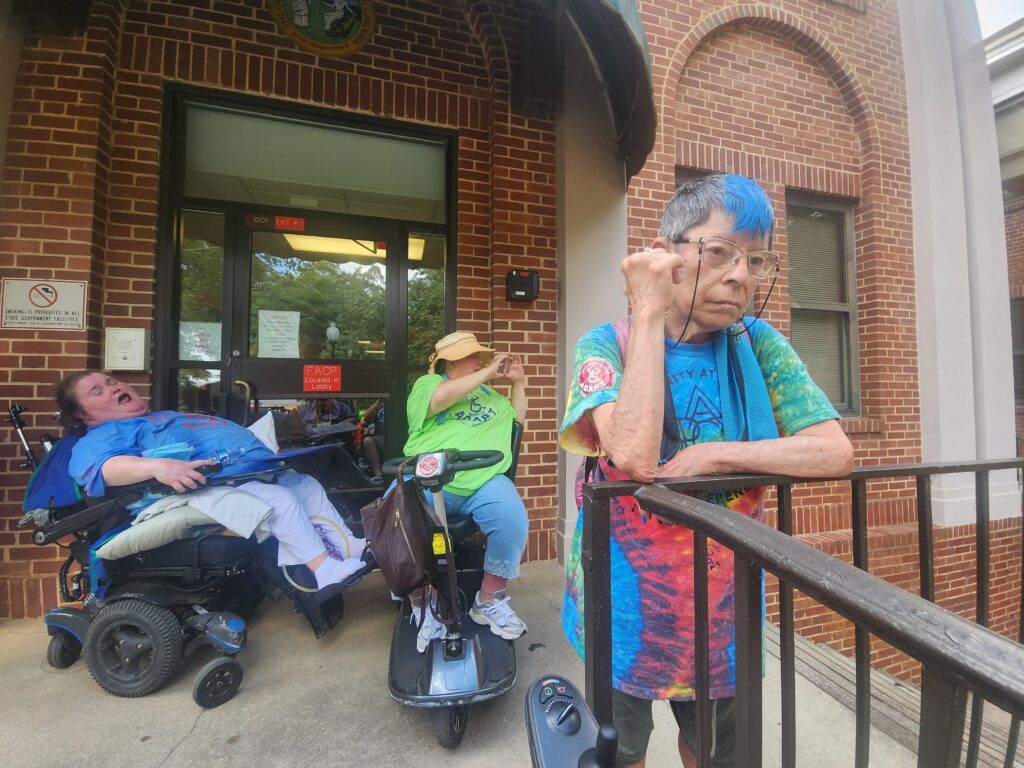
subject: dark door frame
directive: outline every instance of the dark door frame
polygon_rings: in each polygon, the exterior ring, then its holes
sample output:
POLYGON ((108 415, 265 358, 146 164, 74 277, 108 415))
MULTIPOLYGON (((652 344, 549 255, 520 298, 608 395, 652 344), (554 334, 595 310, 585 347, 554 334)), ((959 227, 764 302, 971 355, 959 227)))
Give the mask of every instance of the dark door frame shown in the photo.
MULTIPOLYGON (((386 313, 395 320, 387 323, 386 345, 397 352, 389 356, 392 366, 388 419, 389 448, 407 429, 404 405, 409 367, 417 368, 426 361, 407 362, 407 273, 407 247, 409 231, 440 234, 446 237, 444 333, 455 328, 458 213, 457 198, 458 134, 452 131, 353 114, 331 109, 177 83, 166 83, 164 88, 156 272, 153 337, 154 341, 151 398, 154 407, 175 407, 175 388, 170 371, 184 366, 173 356, 177 348, 174 314, 178 300, 176 275, 180 210, 191 210, 225 214, 225 255, 240 248, 237 229, 230 225, 231 218, 246 213, 270 213, 313 216, 312 212, 205 199, 187 198, 183 195, 184 177, 185 114, 191 105, 240 111, 252 115, 388 134, 398 137, 439 142, 445 146, 447 159, 446 198, 446 223, 441 225, 409 221, 383 220, 394 234, 395 255, 386 261, 387 286, 398 286, 394 296, 388 291, 386 313)), ((248 302, 232 301, 226 304, 234 314, 248 311, 248 302)), ((218 365, 223 381, 230 387, 228 367, 222 359, 218 365)), ((224 355, 230 354, 230 347, 221 347, 224 355)), ((345 214, 328 214, 343 219, 345 214)))

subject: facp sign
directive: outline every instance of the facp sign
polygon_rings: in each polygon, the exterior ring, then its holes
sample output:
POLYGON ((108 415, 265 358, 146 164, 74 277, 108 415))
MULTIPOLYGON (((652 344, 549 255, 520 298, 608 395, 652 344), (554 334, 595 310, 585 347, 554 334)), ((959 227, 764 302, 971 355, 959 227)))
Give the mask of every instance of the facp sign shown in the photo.
POLYGON ((303 392, 339 392, 341 388, 341 365, 303 365, 303 392))
POLYGON ((85 330, 85 309, 87 286, 85 281, 40 280, 10 278, 4 278, 0 287, 0 328, 19 329, 85 330))

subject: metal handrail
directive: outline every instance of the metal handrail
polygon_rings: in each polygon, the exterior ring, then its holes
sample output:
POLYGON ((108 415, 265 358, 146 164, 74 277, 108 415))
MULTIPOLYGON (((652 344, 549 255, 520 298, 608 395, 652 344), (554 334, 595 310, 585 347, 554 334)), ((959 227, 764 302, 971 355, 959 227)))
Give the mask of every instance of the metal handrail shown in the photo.
MULTIPOLYGON (((979 588, 977 624, 932 603, 930 477, 938 474, 975 473, 977 493, 978 571, 985 576, 988 565, 988 477, 989 471, 1024 468, 1024 458, 1000 460, 861 468, 846 477, 819 478, 755 475, 721 475, 662 481, 650 486, 624 480, 584 484, 584 527, 581 558, 584 571, 584 588, 587 698, 600 722, 610 722, 611 636, 609 514, 612 497, 633 495, 649 513, 694 530, 695 596, 706 590, 706 568, 700 555, 709 537, 736 552, 736 618, 738 765, 760 766, 761 567, 779 577, 783 675, 783 765, 794 764, 793 723, 786 723, 786 700, 792 701, 792 589, 797 589, 855 623, 857 635, 857 766, 867 765, 870 706, 870 632, 922 662, 922 718, 919 743, 919 766, 958 765, 968 689, 976 694, 967 765, 976 765, 981 699, 991 701, 1014 714, 1014 727, 1024 714, 1024 647, 982 626, 987 621, 987 590, 979 588), (922 598, 867 573, 867 481, 895 477, 916 477, 922 556, 922 598), (852 485, 853 566, 789 536, 791 521, 791 485, 845 480, 852 485), (679 493, 769 484, 778 487, 780 532, 736 512, 679 493)), ((708 722, 707 681, 706 631, 697 633, 696 690, 698 705, 698 760, 705 765, 702 733, 708 722)))

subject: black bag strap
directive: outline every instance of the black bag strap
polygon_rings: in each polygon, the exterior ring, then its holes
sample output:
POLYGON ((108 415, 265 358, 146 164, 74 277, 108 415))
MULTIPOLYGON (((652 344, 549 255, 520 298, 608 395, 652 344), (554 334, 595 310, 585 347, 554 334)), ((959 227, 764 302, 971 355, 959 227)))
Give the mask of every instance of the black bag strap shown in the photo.
POLYGON ((664 387, 663 427, 661 437, 660 454, 659 458, 663 461, 667 461, 683 448, 683 442, 676 413, 672 394, 671 385, 666 367, 664 373, 664 387))
MULTIPOLYGON (((683 441, 672 396, 671 383, 665 366, 663 392, 664 401, 663 412, 663 426, 662 430, 659 457, 664 462, 672 458, 677 452, 683 448, 683 441)), ((628 342, 631 329, 631 321, 627 319, 613 324, 619 349, 623 371, 625 368, 628 342)))

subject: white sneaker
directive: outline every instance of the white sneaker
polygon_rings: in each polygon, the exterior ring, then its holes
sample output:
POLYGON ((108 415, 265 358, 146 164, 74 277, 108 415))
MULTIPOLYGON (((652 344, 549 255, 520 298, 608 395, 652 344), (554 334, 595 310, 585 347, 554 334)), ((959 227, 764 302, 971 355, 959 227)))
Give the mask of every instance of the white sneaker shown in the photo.
POLYGON ((425 606, 417 606, 414 602, 412 611, 410 615, 410 622, 415 626, 420 624, 420 618, 421 612, 425 610, 426 614, 424 618, 417 634, 416 645, 418 653, 424 653, 431 640, 441 637, 443 625, 438 621, 431 610, 425 606))
POLYGON ((500 590, 494 593, 494 599, 483 604, 479 603, 479 592, 475 598, 473 607, 469 611, 470 616, 477 624, 490 626, 491 632, 504 639, 511 640, 518 638, 527 631, 527 626, 517 615, 509 604, 510 598, 505 590, 500 590))

